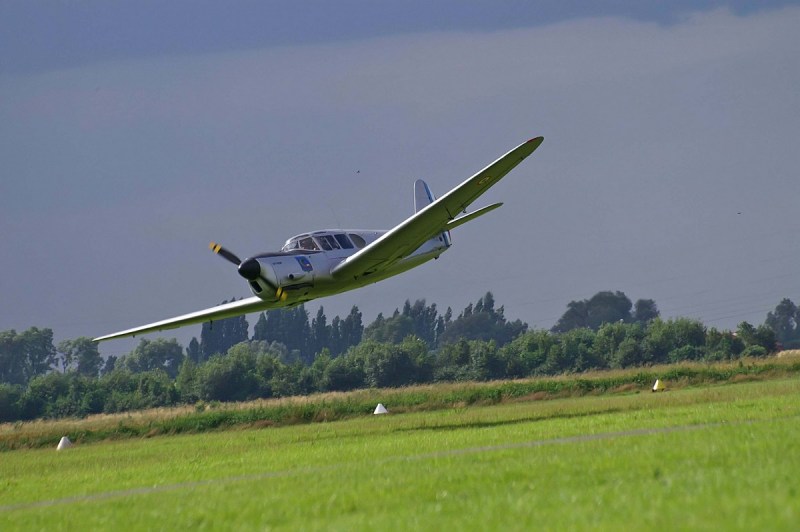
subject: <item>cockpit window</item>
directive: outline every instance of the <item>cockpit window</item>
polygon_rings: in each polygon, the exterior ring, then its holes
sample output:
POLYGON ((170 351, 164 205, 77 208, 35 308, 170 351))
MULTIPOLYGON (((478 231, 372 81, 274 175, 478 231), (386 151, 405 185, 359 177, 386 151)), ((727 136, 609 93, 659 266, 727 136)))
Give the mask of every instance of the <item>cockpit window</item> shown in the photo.
POLYGON ((351 234, 347 235, 343 233, 325 234, 325 232, 319 232, 312 235, 307 234, 299 235, 288 240, 280 251, 304 250, 309 251, 317 251, 321 250, 329 251, 341 249, 352 249, 356 247, 360 248, 365 246, 366 242, 359 235, 351 234))
POLYGON ((339 233, 334 235, 337 242, 338 242, 342 249, 351 249, 354 247, 345 234, 339 233))
POLYGON ((311 237, 306 237, 301 239, 297 243, 299 249, 308 250, 319 250, 319 248, 311 237))
POLYGON ((348 235, 357 248, 362 248, 366 245, 366 241, 359 235, 353 233, 349 233, 348 235))
POLYGON ((336 239, 329 235, 319 235, 315 237, 320 246, 323 250, 329 251, 340 248, 339 244, 337 243, 336 239))

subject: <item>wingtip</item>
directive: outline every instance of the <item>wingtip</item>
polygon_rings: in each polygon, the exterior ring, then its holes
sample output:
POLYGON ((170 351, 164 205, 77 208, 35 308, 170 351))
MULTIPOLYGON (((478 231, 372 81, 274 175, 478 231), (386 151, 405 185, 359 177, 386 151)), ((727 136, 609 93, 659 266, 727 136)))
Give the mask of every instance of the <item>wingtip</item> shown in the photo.
POLYGON ((526 141, 526 144, 531 143, 535 143, 540 144, 543 142, 544 138, 543 136, 539 136, 537 137, 529 139, 531 140, 526 141))
POLYGON ((104 335, 93 338, 92 341, 96 343, 99 343, 113 338, 116 337, 116 334, 106 334, 108 335, 104 335))

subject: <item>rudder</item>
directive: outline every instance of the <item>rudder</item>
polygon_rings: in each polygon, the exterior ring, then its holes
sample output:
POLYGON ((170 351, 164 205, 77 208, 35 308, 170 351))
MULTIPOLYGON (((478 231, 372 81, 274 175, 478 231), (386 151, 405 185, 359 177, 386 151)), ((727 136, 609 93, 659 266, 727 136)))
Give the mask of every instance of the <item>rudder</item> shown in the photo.
MULTIPOLYGON (((435 201, 435 197, 425 181, 421 179, 417 179, 414 184, 414 200, 415 214, 435 201)), ((445 231, 441 233, 442 240, 448 248, 451 244, 451 239, 449 231, 445 231)))

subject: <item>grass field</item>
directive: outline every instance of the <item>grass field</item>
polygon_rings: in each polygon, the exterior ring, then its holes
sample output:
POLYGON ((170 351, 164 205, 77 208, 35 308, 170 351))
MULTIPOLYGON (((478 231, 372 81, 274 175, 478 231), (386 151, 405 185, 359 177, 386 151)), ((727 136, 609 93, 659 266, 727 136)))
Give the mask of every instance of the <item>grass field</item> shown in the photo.
POLYGON ((25 449, 0 453, 0 530, 125 529, 382 529, 609 529, 661 528, 682 529, 796 530, 800 520, 800 379, 719 385, 654 394, 636 393, 524 402, 355 418, 335 422, 112 441, 77 446, 62 453, 49 449, 25 449))
POLYGON ((0 452, 26 448, 54 448, 63 435, 80 444, 104 441, 260 427, 272 427, 360 418, 370 413, 378 402, 390 404, 395 414, 491 405, 501 403, 549 400, 590 395, 615 395, 649 390, 656 378, 667 381, 671 390, 718 384, 800 377, 800 352, 784 352, 778 357, 741 359, 730 362, 704 363, 692 362, 670 365, 589 372, 585 373, 502 381, 441 383, 418 385, 392 389, 363 389, 346 392, 319 393, 305 396, 265 399, 236 403, 202 403, 122 413, 94 415, 79 419, 44 419, 0 424, 0 452))

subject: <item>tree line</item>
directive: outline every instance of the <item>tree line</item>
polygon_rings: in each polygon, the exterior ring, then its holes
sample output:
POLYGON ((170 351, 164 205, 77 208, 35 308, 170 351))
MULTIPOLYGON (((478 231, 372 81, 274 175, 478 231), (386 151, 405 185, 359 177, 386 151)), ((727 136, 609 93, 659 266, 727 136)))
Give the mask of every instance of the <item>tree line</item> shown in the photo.
POLYGON ((570 302, 565 313, 550 330, 531 330, 521 320, 509 321, 489 292, 455 316, 449 307, 443 314, 425 300, 407 301, 388 318, 380 314, 366 327, 355 305, 347 316, 328 320, 321 306, 313 319, 302 305, 260 314, 251 334, 244 315, 203 325, 199 339, 193 338, 185 349, 174 339, 142 339, 130 354, 103 360, 95 343, 84 337, 53 344, 53 330, 33 327, 18 334, 13 330, 0 332, 0 421, 108 413, 205 401, 234 401, 373 387, 391 387, 430 382, 503 379, 679 362, 728 360, 744 356, 766 356, 780 343, 789 348, 800 342, 800 310, 785 298, 759 327, 742 321, 735 331, 719 330, 689 318, 662 319, 653 300, 639 300, 634 304, 621 292, 600 292, 588 300, 570 302))

